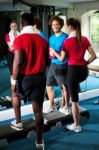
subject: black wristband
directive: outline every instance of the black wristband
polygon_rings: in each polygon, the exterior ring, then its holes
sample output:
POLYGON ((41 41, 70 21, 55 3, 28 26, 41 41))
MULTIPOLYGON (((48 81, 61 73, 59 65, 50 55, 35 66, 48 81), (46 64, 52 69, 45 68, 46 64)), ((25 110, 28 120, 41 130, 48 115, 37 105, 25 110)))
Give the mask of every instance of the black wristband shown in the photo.
POLYGON ((87 66, 89 63, 89 59, 86 63, 87 66))

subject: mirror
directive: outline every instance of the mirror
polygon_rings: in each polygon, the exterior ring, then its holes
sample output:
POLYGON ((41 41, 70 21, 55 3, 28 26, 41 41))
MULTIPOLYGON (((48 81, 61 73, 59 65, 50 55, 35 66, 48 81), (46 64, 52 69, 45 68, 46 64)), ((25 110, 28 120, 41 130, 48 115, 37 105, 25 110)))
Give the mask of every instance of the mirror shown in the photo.
MULTIPOLYGON (((61 17, 65 18, 67 14, 68 17, 73 17, 77 16, 77 17, 81 18, 82 26, 82 33, 88 37, 90 39, 94 49, 95 50, 97 55, 97 59, 90 65, 89 66, 89 75, 86 81, 85 81, 80 84, 81 92, 89 91, 94 89, 98 89, 99 87, 99 49, 99 12, 95 10, 94 10, 89 13, 90 12, 86 9, 88 11, 85 11, 85 9, 83 14, 79 13, 81 11, 78 8, 79 5, 77 5, 77 10, 78 12, 75 12, 71 13, 66 10, 65 11, 63 10, 62 12, 62 9, 56 8, 59 13, 65 14, 61 17), (88 13, 85 13, 86 12, 88 13)), ((13 18, 17 20, 19 24, 21 11, 18 10, 13 12, 0 12, 0 110, 8 109, 12 107, 11 100, 8 96, 12 97, 11 96, 10 81, 10 74, 7 63, 6 58, 6 47, 4 43, 5 39, 5 34, 8 33, 9 29, 9 23, 11 18, 13 18), (6 103, 6 98, 8 101, 6 103), (6 108, 5 104, 5 102, 7 106, 6 108), (2 48, 3 46, 3 50, 2 48)), ((55 87, 55 91, 56 97, 62 96, 61 95, 59 87, 55 87)), ((23 106, 25 103, 25 105, 29 103, 28 99, 27 101, 24 102, 24 101, 21 102, 23 106)), ((86 57, 88 57, 87 55, 86 53, 86 57)), ((47 31, 49 30, 47 29, 46 29, 47 31)), ((75 6, 76 8, 76 5, 75 6)))

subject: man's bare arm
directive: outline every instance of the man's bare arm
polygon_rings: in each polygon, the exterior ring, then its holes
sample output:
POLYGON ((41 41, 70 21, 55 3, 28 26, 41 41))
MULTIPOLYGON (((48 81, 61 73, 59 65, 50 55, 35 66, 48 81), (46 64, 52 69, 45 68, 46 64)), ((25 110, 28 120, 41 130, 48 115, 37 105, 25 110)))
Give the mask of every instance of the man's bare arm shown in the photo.
POLYGON ((13 69, 13 79, 16 80, 17 80, 21 70, 22 66, 23 58, 23 53, 21 49, 20 51, 16 51, 14 52, 14 56, 13 69))

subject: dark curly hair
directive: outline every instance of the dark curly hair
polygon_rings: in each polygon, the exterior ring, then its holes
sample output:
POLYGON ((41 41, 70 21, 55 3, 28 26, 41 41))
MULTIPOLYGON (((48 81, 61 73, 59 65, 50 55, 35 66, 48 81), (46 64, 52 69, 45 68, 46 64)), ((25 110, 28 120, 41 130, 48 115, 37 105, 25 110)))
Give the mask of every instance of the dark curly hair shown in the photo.
POLYGON ((41 18, 36 17, 35 19, 34 17, 34 25, 36 25, 37 29, 41 30, 42 28, 42 23, 40 19, 41 18))
POLYGON ((52 23, 55 19, 58 23, 59 21, 59 23, 61 27, 62 28, 64 24, 63 18, 62 20, 59 16, 53 16, 49 21, 49 25, 52 25, 52 23))

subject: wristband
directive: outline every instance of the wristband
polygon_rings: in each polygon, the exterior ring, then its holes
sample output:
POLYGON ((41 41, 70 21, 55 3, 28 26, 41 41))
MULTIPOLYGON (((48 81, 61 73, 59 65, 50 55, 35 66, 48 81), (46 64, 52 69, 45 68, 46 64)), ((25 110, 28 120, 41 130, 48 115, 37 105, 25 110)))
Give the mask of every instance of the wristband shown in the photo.
POLYGON ((14 80, 11 76, 11 85, 16 85, 17 81, 18 80, 14 80))
POLYGON ((89 63, 89 59, 86 64, 87 66, 89 63))

